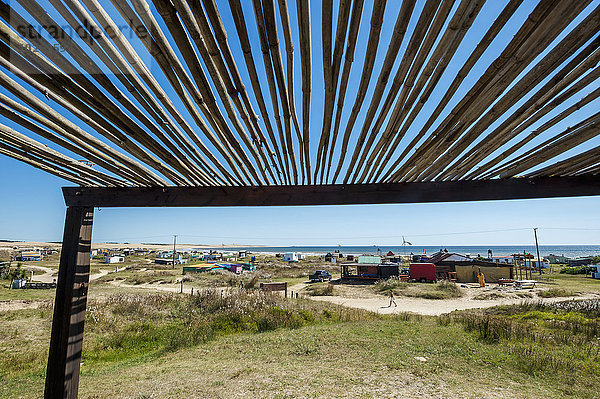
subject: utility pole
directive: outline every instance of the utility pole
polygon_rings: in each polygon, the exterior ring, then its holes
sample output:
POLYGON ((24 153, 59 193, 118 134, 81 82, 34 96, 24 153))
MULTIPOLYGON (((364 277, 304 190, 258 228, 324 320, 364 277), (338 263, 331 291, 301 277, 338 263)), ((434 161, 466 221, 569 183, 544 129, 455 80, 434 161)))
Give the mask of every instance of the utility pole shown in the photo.
POLYGON ((522 281, 522 276, 524 270, 525 273, 525 279, 527 279, 527 269, 525 268, 526 266, 526 252, 524 249, 523 254, 523 266, 520 274, 520 278, 522 281))
POLYGON ((173 269, 175 268, 176 258, 176 241, 177 235, 174 235, 173 250, 173 263, 172 267, 173 269))
POLYGON ((533 228, 534 232, 535 241, 536 245, 536 250, 537 254, 538 264, 539 273, 541 276, 542 272, 542 267, 540 259, 539 249, 537 235, 537 228, 533 228))

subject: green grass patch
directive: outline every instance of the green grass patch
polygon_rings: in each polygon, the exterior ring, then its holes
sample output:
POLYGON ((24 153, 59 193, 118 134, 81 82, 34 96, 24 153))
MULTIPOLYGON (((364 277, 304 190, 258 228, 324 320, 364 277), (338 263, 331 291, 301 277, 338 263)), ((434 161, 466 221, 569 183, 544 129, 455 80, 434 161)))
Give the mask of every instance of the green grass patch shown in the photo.
MULTIPOLYGON (((375 319, 379 316, 366 311, 303 299, 291 300, 262 291, 205 289, 196 291, 196 295, 169 294, 137 294, 131 293, 111 294, 101 299, 90 299, 86 313, 85 336, 82 358, 83 363, 92 369, 120 362, 155 356, 205 343, 221 336, 240 333, 261 333, 283 328, 294 329, 313 324, 375 319)), ((18 377, 30 373, 43 371, 47 354, 53 305, 49 302, 38 309, 0 312, 0 335, 3 339, 0 343, 0 376, 18 377)))
MULTIPOLYGON (((309 300, 286 300, 280 296, 240 290, 204 290, 197 295, 145 294, 121 294, 91 301, 87 314, 80 392, 81 397, 109 398, 116 397, 219 397, 223 396, 270 397, 275 392, 282 397, 346 397, 349 392, 360 397, 421 397, 425 386, 440 397, 501 397, 595 398, 600 387, 597 377, 600 367, 598 341, 592 330, 599 316, 600 301, 568 301, 550 304, 529 301, 518 305, 455 313, 439 317, 405 314, 384 316, 309 300)), ((1 371, 0 397, 42 397, 51 308, 0 313, 0 334, 11 342, 0 341, 1 371), (8 357, 7 348, 39 366, 20 368, 8 364, 19 360, 18 356, 8 357)))
POLYGON ((0 301, 20 300, 27 301, 36 301, 40 300, 44 301, 48 300, 53 300, 55 297, 55 289, 10 289, 10 281, 4 280, 0 280, 0 301))

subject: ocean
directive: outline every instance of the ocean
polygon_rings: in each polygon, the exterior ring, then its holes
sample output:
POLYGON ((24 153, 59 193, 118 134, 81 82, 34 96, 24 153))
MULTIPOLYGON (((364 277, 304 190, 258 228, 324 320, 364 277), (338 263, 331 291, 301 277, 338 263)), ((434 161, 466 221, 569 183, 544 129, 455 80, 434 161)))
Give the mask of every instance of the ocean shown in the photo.
MULTIPOLYGON (((425 253, 430 254, 446 249, 450 252, 475 256, 479 255, 487 257, 489 249, 492 251, 492 255, 496 256, 509 255, 526 252, 536 255, 536 249, 534 245, 510 246, 450 246, 441 248, 437 246, 407 246, 401 246, 260 246, 246 247, 242 246, 236 247, 222 247, 216 246, 211 249, 223 251, 236 251, 244 249, 256 253, 275 253, 296 252, 308 254, 324 255, 329 252, 339 251, 343 254, 352 254, 356 255, 365 254, 376 254, 380 253, 385 254, 390 251, 396 254, 421 254, 425 253)), ((562 255, 573 258, 588 256, 600 255, 600 245, 540 245, 539 250, 542 257, 552 254, 557 255, 562 255)))

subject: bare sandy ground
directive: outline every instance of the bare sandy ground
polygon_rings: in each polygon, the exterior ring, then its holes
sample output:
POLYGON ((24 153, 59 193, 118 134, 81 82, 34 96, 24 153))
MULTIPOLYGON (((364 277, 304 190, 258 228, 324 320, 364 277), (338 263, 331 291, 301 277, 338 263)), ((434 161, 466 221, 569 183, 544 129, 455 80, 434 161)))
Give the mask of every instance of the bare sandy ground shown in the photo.
MULTIPOLYGON (((330 302, 350 307, 358 308, 384 314, 395 314, 403 312, 408 312, 425 315, 439 315, 449 313, 456 310, 461 310, 481 308, 487 308, 500 305, 508 305, 521 303, 524 299, 520 298, 516 298, 493 300, 475 300, 471 298, 465 298, 438 300, 404 297, 396 297, 397 308, 396 306, 389 307, 389 298, 367 298, 363 299, 336 297, 318 296, 311 299, 330 302)), ((587 296, 567 297, 540 299, 544 302, 552 302, 576 299, 585 299, 598 298, 598 295, 585 295, 587 296)))
MULTIPOLYGON (((363 286, 342 285, 335 287, 340 294, 332 296, 309 296, 314 300, 328 302, 355 308, 363 309, 382 314, 396 314, 404 312, 408 312, 425 315, 439 315, 449 313, 454 311, 481 308, 487 308, 500 305, 510 305, 520 303, 527 298, 518 297, 514 294, 518 292, 529 292, 533 299, 545 302, 553 302, 576 299, 585 299, 600 298, 599 294, 589 294, 571 297, 560 297, 543 299, 534 294, 544 289, 537 288, 533 290, 517 291, 505 288, 500 289, 497 285, 491 285, 485 288, 463 288, 464 296, 460 298, 437 300, 399 296, 395 298, 397 306, 389 306, 390 302, 387 296, 377 295, 367 287, 363 286), (475 299, 479 294, 502 293, 506 297, 491 299, 475 299)), ((159 292, 169 292, 178 293, 181 289, 180 284, 128 284, 118 280, 109 282, 109 284, 125 288, 159 292)), ((36 308, 45 301, 32 301, 12 300, 0 302, 0 311, 36 308)), ((52 282, 56 277, 56 269, 39 266, 34 267, 43 270, 44 274, 36 275, 34 280, 44 282, 52 282)), ((305 296, 308 283, 301 283, 288 287, 289 291, 305 296)), ((115 271, 103 269, 97 273, 90 276, 90 280, 95 280, 115 271)), ((192 289, 184 284, 183 293, 190 293, 192 289)))
MULTIPOLYGON (((464 289, 465 296, 460 298, 437 300, 399 296, 395 298, 397 306, 390 306, 390 301, 387 296, 377 295, 371 292, 365 287, 346 290, 343 296, 312 296, 310 299, 328 302, 350 307, 363 309, 382 314, 396 314, 404 312, 408 312, 425 315, 439 315, 449 313, 453 311, 481 308, 488 308, 493 306, 519 304, 527 298, 511 297, 485 300, 473 299, 478 295, 483 293, 498 292, 497 286, 493 285, 487 288, 468 288, 464 289)), ((585 299, 600 298, 598 294, 587 294, 582 296, 549 298, 543 299, 534 295, 532 299, 547 302, 553 302, 577 299, 585 299)), ((302 293, 308 284, 303 283, 290 286, 289 290, 302 293)), ((541 289, 523 291, 533 294, 541 289)), ((504 289, 503 294, 508 291, 504 289)), ((511 294, 516 291, 509 291, 511 294)))
POLYGON ((33 300, 35 301, 21 300, 10 300, 8 301, 0 301, 0 312, 9 311, 21 310, 28 309, 36 309, 43 305, 48 303, 45 301, 33 300))

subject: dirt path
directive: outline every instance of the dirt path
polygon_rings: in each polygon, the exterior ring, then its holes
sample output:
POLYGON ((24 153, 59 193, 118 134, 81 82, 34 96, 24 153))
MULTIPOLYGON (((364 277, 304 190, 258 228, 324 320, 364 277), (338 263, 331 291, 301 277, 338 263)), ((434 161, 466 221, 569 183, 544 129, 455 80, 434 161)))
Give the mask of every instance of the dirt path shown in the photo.
MULTIPOLYGON (((401 296, 397 296, 395 300, 398 306, 389 307, 389 297, 372 293, 368 288, 363 287, 359 289, 363 297, 355 297, 356 293, 351 292, 343 296, 313 296, 309 297, 314 300, 328 302, 355 308, 363 309, 382 314, 396 314, 404 312, 408 312, 426 315, 439 315, 458 310, 485 308, 501 305, 511 305, 520 303, 527 298, 514 297, 483 300, 474 299, 475 296, 484 292, 490 292, 494 290, 464 289, 465 296, 460 298, 437 300, 401 296)), ((533 299, 548 303, 576 299, 591 299, 600 297, 596 293, 577 296, 542 299, 536 296, 533 299)), ((289 290, 302 293, 308 285, 307 283, 300 283, 289 288, 289 290)))
MULTIPOLYGON (((148 283, 142 284, 128 284, 118 280, 114 280, 107 283, 116 286, 126 288, 132 288, 146 290, 154 291, 171 292, 180 293, 181 288, 180 288, 179 284, 174 285, 172 284, 160 284, 162 285, 148 283)), ((183 293, 191 293, 191 288, 183 286, 183 293)))
MULTIPOLYGON (((494 300, 477 300, 466 298, 435 300, 417 298, 401 297, 396 298, 397 307, 389 307, 389 299, 385 297, 360 299, 354 298, 346 298, 335 296, 318 296, 310 298, 316 300, 330 302, 350 307, 358 308, 384 314, 395 314, 403 312, 408 312, 426 315, 439 315, 451 312, 457 310, 461 310, 481 308, 487 308, 500 305, 508 305, 521 303, 524 299, 518 298, 494 300)), ((542 299, 543 302, 553 302, 576 299, 587 299, 598 298, 598 295, 585 295, 587 296, 566 297, 542 299)))
POLYGON ((111 273, 111 271, 104 269, 102 269, 97 273, 90 275, 90 281, 93 281, 106 275, 110 273, 111 273))
POLYGON ((56 269, 35 265, 37 266, 27 266, 23 268, 26 270, 41 270, 45 273, 38 275, 34 275, 33 280, 38 282, 51 283, 57 278, 58 270, 56 269))
MULTIPOLYGON (((58 271, 57 269, 50 268, 42 266, 36 266, 26 267, 26 270, 41 270, 45 273, 37 275, 34 275, 33 280, 37 282, 51 283, 57 279, 58 271)), ((90 282, 97 279, 113 271, 103 269, 96 273, 90 275, 90 282)))

